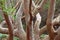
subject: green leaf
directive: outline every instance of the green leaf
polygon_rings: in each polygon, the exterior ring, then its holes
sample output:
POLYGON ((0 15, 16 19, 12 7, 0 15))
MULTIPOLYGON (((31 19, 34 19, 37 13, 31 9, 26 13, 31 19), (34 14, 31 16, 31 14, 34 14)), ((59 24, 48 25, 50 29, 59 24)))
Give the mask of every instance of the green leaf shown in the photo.
POLYGON ((44 38, 46 34, 43 34, 39 37, 44 38))
POLYGON ((14 36, 14 40, 19 40, 19 38, 15 37, 14 36))
POLYGON ((1 34, 0 32, 0 38, 6 38, 8 36, 5 34, 1 34))

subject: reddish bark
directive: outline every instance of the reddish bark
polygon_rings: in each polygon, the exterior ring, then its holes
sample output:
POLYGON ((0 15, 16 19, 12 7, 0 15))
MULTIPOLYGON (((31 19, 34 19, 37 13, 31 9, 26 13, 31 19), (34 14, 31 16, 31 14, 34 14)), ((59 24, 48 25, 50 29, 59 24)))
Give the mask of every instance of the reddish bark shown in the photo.
POLYGON ((47 28, 50 39, 50 40, 54 40, 55 34, 54 33, 52 20, 54 16, 55 4, 55 0, 51 1, 53 0, 50 0, 50 6, 48 11, 47 22, 46 21, 47 25, 47 28))
POLYGON ((4 14, 3 14, 7 25, 8 27, 9 39, 9 40, 13 40, 13 32, 12 27, 7 14, 4 12, 4 14))
POLYGON ((31 32, 32 28, 31 30, 32 26, 32 13, 31 12, 32 0, 30 0, 29 5, 29 11, 30 19, 27 25, 27 40, 32 40, 32 36, 31 38, 32 35, 31 32))

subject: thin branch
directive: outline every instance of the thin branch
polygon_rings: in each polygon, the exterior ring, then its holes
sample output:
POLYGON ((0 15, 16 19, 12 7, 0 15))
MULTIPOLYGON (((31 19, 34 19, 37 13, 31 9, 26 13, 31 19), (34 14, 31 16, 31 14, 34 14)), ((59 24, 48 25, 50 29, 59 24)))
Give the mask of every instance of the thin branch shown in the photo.
POLYGON ((46 1, 47 0, 42 0, 40 4, 37 6, 36 7, 33 11, 33 13, 32 11, 33 15, 34 17, 37 13, 39 9, 40 10, 46 1))
MULTIPOLYGON (((9 33, 8 28, 3 28, 1 25, 0 27, 0 33, 5 34, 9 34, 8 31, 9 33)), ((14 32, 13 35, 17 37, 19 37, 18 34, 17 30, 16 29, 12 32, 14 32)))
POLYGON ((40 39, 39 32, 40 28, 39 28, 41 21, 41 17, 39 13, 36 15, 36 19, 37 18, 34 25, 34 28, 35 40, 39 40, 40 39))
POLYGON ((21 20, 23 12, 23 2, 22 2, 19 9, 16 14, 16 28, 18 29, 19 37, 21 40, 26 40, 26 33, 23 28, 22 21, 21 20))

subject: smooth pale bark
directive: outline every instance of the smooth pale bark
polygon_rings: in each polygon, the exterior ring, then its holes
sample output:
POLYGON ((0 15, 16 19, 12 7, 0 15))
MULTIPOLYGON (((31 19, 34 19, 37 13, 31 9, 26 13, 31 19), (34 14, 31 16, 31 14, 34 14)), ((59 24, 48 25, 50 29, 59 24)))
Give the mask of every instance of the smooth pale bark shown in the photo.
POLYGON ((19 37, 21 40, 26 40, 26 34, 23 28, 23 27, 21 19, 23 12, 23 3, 21 3, 20 7, 16 15, 16 25, 18 29, 19 37))
POLYGON ((39 29, 40 31, 39 27, 41 22, 41 17, 39 13, 36 15, 36 19, 37 18, 34 25, 34 30, 35 40, 40 40, 39 29))
POLYGON ((37 4, 42 0, 35 0, 35 4, 37 4))

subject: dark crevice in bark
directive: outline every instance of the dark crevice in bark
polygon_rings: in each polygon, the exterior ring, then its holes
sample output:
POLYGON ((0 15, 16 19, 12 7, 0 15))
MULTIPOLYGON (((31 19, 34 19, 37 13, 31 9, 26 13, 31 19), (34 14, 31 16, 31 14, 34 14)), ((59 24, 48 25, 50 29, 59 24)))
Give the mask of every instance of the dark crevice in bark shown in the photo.
POLYGON ((30 19, 27 25, 27 40, 32 40, 32 36, 31 38, 32 34, 31 32, 32 28, 31 30, 32 26, 32 21, 33 19, 31 11, 32 1, 33 0, 29 0, 29 11, 30 19))

